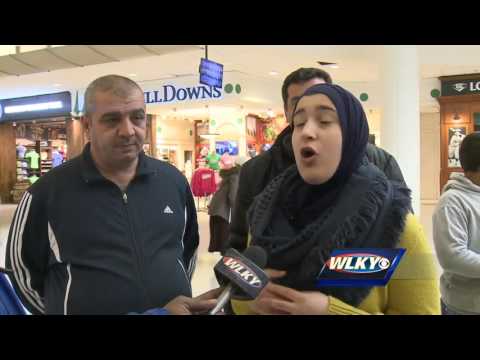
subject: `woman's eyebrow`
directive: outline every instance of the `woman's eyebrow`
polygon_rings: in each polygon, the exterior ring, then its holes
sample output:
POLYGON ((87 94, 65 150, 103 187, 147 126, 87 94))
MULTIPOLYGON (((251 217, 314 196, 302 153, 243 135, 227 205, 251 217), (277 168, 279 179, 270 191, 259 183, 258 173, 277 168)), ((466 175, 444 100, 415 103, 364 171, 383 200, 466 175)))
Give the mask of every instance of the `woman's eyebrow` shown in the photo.
POLYGON ((333 108, 327 105, 319 105, 314 108, 317 110, 328 110, 332 111, 336 113, 336 110, 333 108))

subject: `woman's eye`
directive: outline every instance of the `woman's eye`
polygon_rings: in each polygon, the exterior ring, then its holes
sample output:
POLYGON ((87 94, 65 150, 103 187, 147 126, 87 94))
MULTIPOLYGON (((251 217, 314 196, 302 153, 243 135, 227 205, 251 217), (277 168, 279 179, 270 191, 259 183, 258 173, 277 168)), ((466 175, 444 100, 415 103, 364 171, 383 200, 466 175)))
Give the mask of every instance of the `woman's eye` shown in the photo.
POLYGON ((306 122, 305 120, 296 120, 298 121, 294 121, 294 126, 297 127, 303 126, 306 122))

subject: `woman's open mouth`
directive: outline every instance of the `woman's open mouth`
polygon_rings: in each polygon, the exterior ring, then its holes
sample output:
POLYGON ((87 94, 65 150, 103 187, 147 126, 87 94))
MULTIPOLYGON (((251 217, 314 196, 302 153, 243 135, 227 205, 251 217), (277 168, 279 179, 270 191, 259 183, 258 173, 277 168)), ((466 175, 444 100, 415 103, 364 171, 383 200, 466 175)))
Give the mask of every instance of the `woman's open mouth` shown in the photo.
POLYGON ((311 147, 310 146, 306 146, 301 149, 300 153, 303 159, 307 160, 311 158, 317 154, 315 150, 311 147))

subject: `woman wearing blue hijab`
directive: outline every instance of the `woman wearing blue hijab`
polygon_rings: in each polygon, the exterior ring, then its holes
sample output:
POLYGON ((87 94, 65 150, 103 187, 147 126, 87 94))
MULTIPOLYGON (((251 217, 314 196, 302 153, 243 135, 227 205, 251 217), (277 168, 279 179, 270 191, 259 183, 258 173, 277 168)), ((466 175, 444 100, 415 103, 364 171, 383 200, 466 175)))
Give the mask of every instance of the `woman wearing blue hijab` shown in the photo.
POLYGON ((369 132, 368 123, 361 104, 352 94, 338 85, 320 84, 309 88, 298 101, 293 112, 292 123, 293 128, 292 142, 296 163, 272 181, 256 199, 249 211, 250 244, 263 247, 268 255, 268 266, 274 279, 254 302, 231 301, 234 313, 287 314, 440 314, 439 292, 433 256, 418 220, 411 213, 410 190, 398 183, 389 181, 384 174, 366 159, 365 154, 369 132), (317 287, 318 276, 333 250, 342 248, 405 248, 406 252, 395 275, 385 287, 317 287))

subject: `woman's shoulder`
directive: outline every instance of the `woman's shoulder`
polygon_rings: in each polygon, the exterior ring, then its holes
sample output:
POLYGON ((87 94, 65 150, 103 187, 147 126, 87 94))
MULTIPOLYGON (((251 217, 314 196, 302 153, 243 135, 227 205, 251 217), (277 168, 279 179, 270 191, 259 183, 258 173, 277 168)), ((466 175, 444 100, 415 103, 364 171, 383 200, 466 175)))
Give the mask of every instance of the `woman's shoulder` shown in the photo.
POLYGON ((437 269, 435 265, 435 258, 433 248, 428 242, 421 224, 418 218, 410 212, 406 219, 404 229, 398 247, 406 250, 393 276, 393 279, 404 279, 427 280, 436 282, 438 279, 437 269))
POLYGON ((426 236, 424 232, 423 227, 420 222, 418 218, 412 213, 408 213, 406 217, 403 231, 400 237, 399 247, 405 248, 409 253, 416 252, 430 252, 429 245, 428 247, 426 236))

